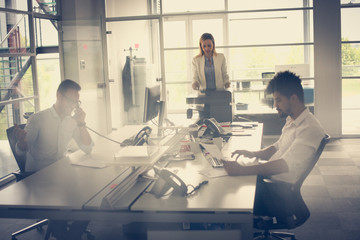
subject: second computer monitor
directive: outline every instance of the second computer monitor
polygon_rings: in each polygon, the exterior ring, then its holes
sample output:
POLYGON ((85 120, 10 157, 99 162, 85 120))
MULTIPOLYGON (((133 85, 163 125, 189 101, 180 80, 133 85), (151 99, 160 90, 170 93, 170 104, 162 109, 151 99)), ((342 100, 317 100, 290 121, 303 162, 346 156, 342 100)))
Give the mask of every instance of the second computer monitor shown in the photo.
POLYGON ((145 96, 144 109, 143 122, 145 123, 150 121, 158 116, 159 116, 158 125, 159 126, 163 125, 162 124, 164 112, 164 102, 160 100, 161 98, 161 94, 160 85, 155 85, 157 86, 150 87, 146 87, 145 90, 145 96))

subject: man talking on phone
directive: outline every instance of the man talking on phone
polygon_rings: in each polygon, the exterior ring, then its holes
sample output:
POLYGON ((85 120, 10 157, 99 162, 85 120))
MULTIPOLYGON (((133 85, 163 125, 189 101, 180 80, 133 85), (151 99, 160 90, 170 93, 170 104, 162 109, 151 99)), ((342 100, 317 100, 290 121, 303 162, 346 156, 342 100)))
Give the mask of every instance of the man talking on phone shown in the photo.
MULTIPOLYGON (((55 104, 51 107, 30 116, 24 130, 17 126, 15 129, 15 135, 17 139, 16 152, 21 155, 26 154, 26 158, 25 171, 29 173, 35 172, 59 160, 65 156, 71 139, 76 141, 80 149, 86 153, 90 153, 94 144, 86 127, 85 118, 86 114, 80 106, 81 102, 79 100, 80 97, 79 92, 81 89, 80 84, 68 79, 61 82, 57 90, 55 104)), ((67 230, 68 225, 66 221, 51 221, 54 235, 58 239, 81 239, 81 235, 88 222, 73 222, 74 228, 67 230)))
POLYGON ((76 141, 80 149, 87 153, 91 152, 93 145, 92 140, 86 127, 85 119, 86 113, 80 108, 79 93, 81 89, 80 84, 68 79, 61 82, 57 90, 55 103, 52 107, 31 115, 24 130, 16 126, 15 133, 17 139, 16 150, 18 154, 26 154, 26 161, 25 172, 35 172, 51 164, 64 157, 67 151, 68 145, 72 138, 76 141), (72 116, 73 111, 74 115, 72 116))

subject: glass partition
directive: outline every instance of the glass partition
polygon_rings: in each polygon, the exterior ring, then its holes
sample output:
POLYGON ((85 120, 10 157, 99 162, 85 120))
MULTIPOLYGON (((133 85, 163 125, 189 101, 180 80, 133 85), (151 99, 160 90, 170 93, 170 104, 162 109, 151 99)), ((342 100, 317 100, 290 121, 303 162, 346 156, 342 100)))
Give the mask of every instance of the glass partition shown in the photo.
MULTIPOLYGON (((144 100, 145 87, 160 84, 157 80, 161 78, 160 55, 159 20, 137 20, 135 21, 120 21, 107 23, 107 31, 111 32, 107 37, 108 45, 109 67, 109 78, 111 79, 110 88, 112 107, 112 122, 117 123, 138 124, 143 122, 144 100)), ((168 45, 177 44, 170 40, 168 45)))

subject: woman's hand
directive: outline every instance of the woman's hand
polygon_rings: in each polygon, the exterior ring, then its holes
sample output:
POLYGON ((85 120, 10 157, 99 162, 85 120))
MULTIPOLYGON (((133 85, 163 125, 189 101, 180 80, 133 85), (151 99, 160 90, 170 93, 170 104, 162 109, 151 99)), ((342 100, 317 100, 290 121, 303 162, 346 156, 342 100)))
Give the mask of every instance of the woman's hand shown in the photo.
POLYGON ((199 90, 200 86, 198 82, 194 82, 192 85, 193 90, 199 90))

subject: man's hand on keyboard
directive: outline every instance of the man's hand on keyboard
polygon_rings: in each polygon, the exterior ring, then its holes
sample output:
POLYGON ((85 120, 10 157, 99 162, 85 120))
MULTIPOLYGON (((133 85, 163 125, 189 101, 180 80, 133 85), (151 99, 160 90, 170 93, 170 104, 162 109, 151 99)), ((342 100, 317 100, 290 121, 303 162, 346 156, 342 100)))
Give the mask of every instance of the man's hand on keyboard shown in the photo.
POLYGON ((257 156, 256 155, 255 152, 250 151, 246 150, 237 150, 233 152, 232 151, 231 157, 232 157, 236 156, 236 160, 238 160, 239 157, 242 156, 249 158, 253 158, 257 156))

